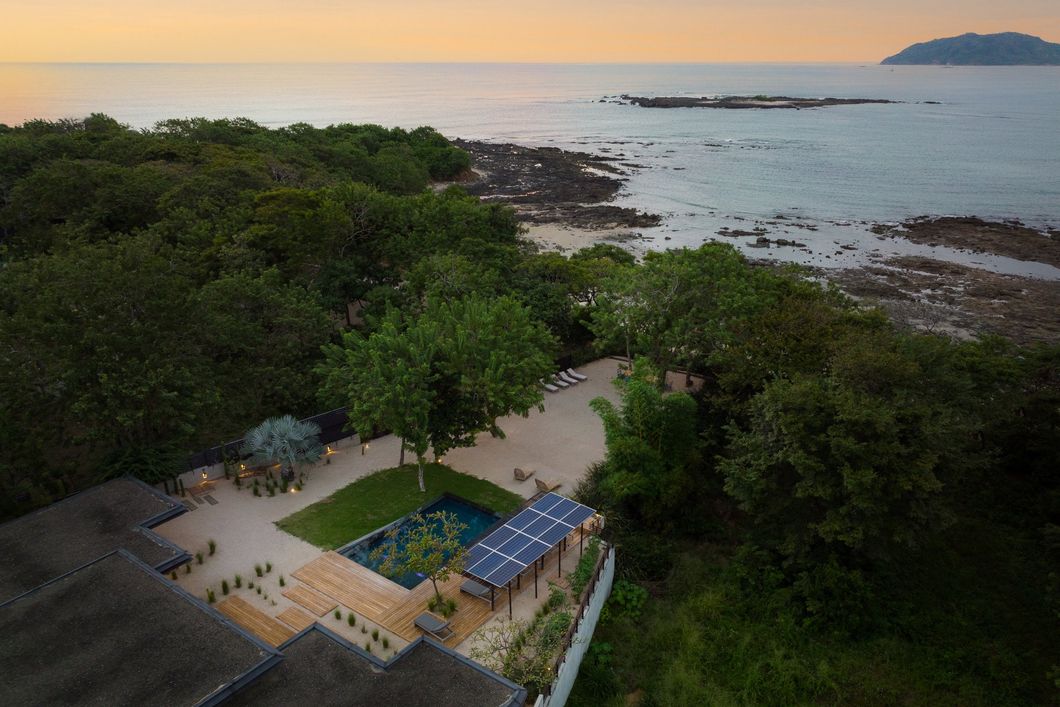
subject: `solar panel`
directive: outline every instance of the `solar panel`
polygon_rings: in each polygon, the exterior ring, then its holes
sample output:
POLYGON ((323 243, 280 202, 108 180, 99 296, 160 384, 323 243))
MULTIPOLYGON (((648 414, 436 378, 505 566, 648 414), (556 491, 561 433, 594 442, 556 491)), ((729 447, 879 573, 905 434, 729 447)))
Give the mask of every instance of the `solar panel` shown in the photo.
POLYGON ((502 526, 492 533, 479 544, 491 548, 496 548, 503 544, 512 538, 518 535, 517 531, 507 526, 502 526))
POLYGON ((504 586, 525 569, 544 555, 579 525, 595 513, 593 509, 554 493, 549 493, 516 515, 477 544, 469 548, 465 565, 466 572, 497 587, 504 586))

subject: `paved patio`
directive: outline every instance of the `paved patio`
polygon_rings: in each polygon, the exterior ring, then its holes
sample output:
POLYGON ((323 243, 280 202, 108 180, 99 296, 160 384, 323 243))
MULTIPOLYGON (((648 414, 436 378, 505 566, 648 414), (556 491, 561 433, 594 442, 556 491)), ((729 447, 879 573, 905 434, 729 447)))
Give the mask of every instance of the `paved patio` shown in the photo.
MULTIPOLYGON (((202 552, 204 564, 191 563, 192 573, 178 572, 178 584, 199 597, 205 597, 207 588, 213 588, 221 601, 220 582, 241 574, 243 587, 231 593, 272 617, 292 608, 305 607, 285 595, 298 585, 291 577, 296 570, 323 556, 322 550, 275 527, 275 522, 327 496, 369 473, 398 465, 399 442, 392 434, 372 441, 364 454, 354 438, 330 446, 336 452, 312 467, 302 492, 255 497, 245 484, 242 491, 223 479, 216 482, 210 493, 217 505, 196 505, 194 510, 155 528, 156 532, 193 553, 202 552), (253 565, 271 563, 274 569, 259 579, 253 565), (216 554, 208 556, 208 543, 212 538, 217 544, 216 554), (255 582, 255 590, 248 587, 247 582, 255 582), (286 588, 279 584, 282 575, 286 588)), ((475 447, 450 451, 443 461, 459 471, 485 479, 528 498, 538 492, 533 478, 522 483, 513 478, 513 467, 536 470, 536 477, 561 482, 558 492, 569 495, 589 464, 604 458, 605 447, 602 423, 587 403, 599 395, 617 402, 618 394, 611 382, 619 364, 613 359, 601 359, 578 369, 590 379, 559 393, 545 393, 545 412, 532 411, 527 417, 513 416, 499 421, 507 438, 495 439, 486 434, 480 436, 475 447)), ((356 628, 325 614, 319 622, 359 645, 375 627, 389 639, 395 651, 408 639, 380 623, 359 615, 356 628)), ((525 590, 516 597, 517 604, 526 594, 525 590)))

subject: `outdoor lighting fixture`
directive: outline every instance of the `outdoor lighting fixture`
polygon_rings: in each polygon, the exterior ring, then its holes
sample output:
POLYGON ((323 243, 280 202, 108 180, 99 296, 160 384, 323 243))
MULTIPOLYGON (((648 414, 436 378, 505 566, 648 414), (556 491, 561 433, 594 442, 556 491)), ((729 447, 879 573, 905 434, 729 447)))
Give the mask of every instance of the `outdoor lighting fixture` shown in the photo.
POLYGON ((326 448, 326 452, 327 454, 331 454, 334 453, 329 444, 326 448))
POLYGON ((247 469, 246 468, 246 465, 241 463, 240 465, 240 469, 243 470, 247 469))
POLYGON ((208 479, 208 472, 204 470, 204 471, 201 472, 201 476, 204 481, 208 479))

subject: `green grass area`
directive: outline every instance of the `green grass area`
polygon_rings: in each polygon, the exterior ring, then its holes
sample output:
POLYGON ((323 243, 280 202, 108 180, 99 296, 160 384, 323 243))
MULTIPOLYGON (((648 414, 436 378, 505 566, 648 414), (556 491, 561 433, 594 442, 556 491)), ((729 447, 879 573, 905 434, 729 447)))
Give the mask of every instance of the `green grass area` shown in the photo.
POLYGON ((507 513, 516 509, 523 501, 521 497, 490 482, 458 472, 442 464, 428 464, 425 469, 426 494, 419 491, 416 466, 412 465, 382 470, 353 482, 327 498, 317 502, 277 522, 279 528, 324 549, 335 549, 415 510, 446 491, 501 513, 507 513))

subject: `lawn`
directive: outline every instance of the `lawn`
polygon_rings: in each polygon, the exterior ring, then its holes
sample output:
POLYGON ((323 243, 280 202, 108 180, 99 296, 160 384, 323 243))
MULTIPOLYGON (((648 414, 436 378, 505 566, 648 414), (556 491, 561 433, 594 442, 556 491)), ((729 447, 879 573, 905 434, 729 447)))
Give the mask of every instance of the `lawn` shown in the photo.
POLYGON ((416 510, 446 491, 501 513, 507 513, 516 509, 524 499, 487 481, 461 473, 441 464, 430 464, 425 467, 426 494, 418 489, 416 466, 412 465, 382 470, 351 483, 331 496, 309 506, 277 522, 279 528, 324 549, 335 549, 416 510))

